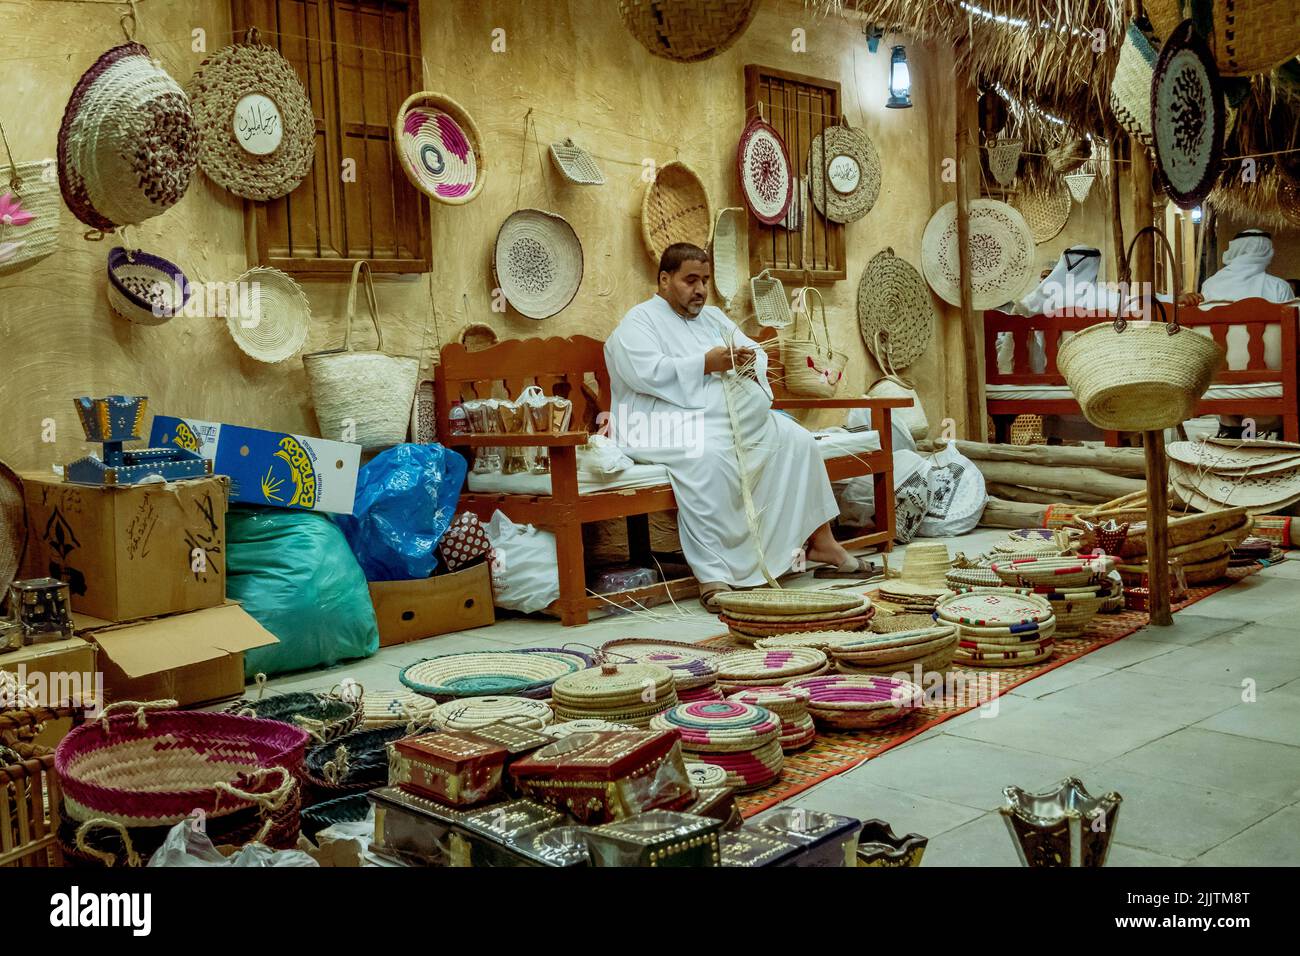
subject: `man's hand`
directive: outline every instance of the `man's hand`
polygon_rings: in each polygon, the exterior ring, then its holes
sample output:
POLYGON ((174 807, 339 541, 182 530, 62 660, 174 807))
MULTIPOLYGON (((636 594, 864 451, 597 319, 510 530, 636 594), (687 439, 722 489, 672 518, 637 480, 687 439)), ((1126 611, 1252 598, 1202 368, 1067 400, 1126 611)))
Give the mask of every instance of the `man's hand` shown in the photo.
POLYGON ((730 370, 738 365, 743 366, 753 361, 754 353, 752 349, 744 348, 733 351, 724 346, 717 346, 705 353, 704 370, 706 374, 730 370))

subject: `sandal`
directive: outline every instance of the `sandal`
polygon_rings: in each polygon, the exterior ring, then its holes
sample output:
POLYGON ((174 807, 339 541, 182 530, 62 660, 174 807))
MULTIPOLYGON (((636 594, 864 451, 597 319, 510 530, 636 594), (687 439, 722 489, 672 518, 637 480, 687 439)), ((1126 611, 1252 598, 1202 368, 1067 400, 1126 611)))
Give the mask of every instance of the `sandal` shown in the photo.
POLYGON ((844 578, 869 579, 879 573, 877 566, 865 557, 851 556, 851 560, 847 564, 839 566, 823 565, 815 569, 814 578, 844 578))
POLYGON ((699 598, 701 605, 709 612, 715 614, 721 613, 722 609, 715 600, 716 595, 734 590, 729 584, 715 582, 710 582, 701 586, 701 590, 699 598))

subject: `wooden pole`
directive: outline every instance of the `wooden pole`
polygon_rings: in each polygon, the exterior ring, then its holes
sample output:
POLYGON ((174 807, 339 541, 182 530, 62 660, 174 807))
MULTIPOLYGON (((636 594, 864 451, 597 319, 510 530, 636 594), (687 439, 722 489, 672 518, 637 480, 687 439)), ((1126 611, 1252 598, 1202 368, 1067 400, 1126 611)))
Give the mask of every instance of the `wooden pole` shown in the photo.
MULTIPOLYGON (((1120 169, 1118 158, 1118 149, 1122 139, 1122 134, 1116 134, 1111 141, 1109 153, 1109 196, 1111 209, 1112 235, 1116 265, 1115 281, 1126 284, 1130 281, 1128 264, 1125 257, 1126 245, 1123 232, 1120 169)), ((1141 144, 1135 144, 1139 149, 1141 144)))
MULTIPOLYGON (((1147 511, 1148 542, 1149 618, 1151 625, 1170 626, 1173 622, 1170 599, 1167 528, 1168 507, 1167 496, 1167 464, 1162 430, 1143 431, 1148 498, 1147 511)), ((1135 233, 1152 224, 1153 193, 1151 185, 1151 162, 1145 149, 1140 143, 1132 142, 1133 203, 1135 233)), ((1133 281, 1141 283, 1148 310, 1153 308, 1155 269, 1154 242, 1144 236, 1137 248, 1133 281)), ((1174 289, 1176 295, 1182 290, 1174 289)))
POLYGON ((971 438, 982 441, 987 439, 987 422, 980 370, 982 343, 973 305, 969 235, 970 202, 968 164, 970 129, 970 94, 972 89, 969 71, 964 62, 967 40, 962 40, 956 48, 955 55, 957 63, 955 91, 956 135, 956 216, 960 271, 960 309, 964 357, 967 433, 971 438))

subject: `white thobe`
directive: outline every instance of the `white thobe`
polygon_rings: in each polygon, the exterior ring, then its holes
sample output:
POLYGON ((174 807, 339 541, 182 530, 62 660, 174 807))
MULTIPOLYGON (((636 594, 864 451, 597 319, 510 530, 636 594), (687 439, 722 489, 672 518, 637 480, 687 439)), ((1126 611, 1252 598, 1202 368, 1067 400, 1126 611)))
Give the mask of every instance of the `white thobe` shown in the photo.
POLYGON ((792 569, 812 531, 839 513, 814 436, 791 417, 772 411, 766 353, 718 309, 707 305, 693 320, 680 317, 659 295, 630 309, 606 343, 604 351, 612 389, 611 431, 617 443, 635 461, 666 466, 679 509, 678 526, 683 552, 697 580, 746 587, 764 584, 763 563, 774 578, 792 569), (755 379, 732 373, 704 373, 704 353, 720 344, 755 350, 755 379), (751 531, 743 501, 737 446, 724 388, 731 391, 756 518, 757 541, 751 531))

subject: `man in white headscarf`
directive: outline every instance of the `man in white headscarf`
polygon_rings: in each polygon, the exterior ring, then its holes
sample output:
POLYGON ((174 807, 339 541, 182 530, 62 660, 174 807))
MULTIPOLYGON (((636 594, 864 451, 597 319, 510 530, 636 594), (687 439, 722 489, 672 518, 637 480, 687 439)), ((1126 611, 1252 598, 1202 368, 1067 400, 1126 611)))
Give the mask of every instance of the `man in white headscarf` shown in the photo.
POLYGON ((1266 270, 1275 255, 1270 233, 1252 229, 1238 233, 1231 241, 1223 256, 1223 268, 1205 280, 1200 294, 1208 301, 1236 301, 1247 298, 1258 297, 1277 304, 1288 301, 1294 297, 1289 283, 1282 278, 1268 274, 1266 270))
MULTIPOLYGON (((1098 283, 1101 260, 1101 252, 1093 247, 1077 245, 1064 250, 1055 266, 1041 283, 1014 306, 1013 313, 1024 316, 1055 315, 1070 311, 1116 311, 1120 300, 1116 292, 1098 283)), ((1004 372, 1011 372, 1014 361, 1014 341, 1011 333, 999 333, 997 346, 998 366, 1004 372)), ((1037 332, 1029 338, 1031 372, 1040 373, 1045 370, 1046 359, 1042 332, 1037 332)))

